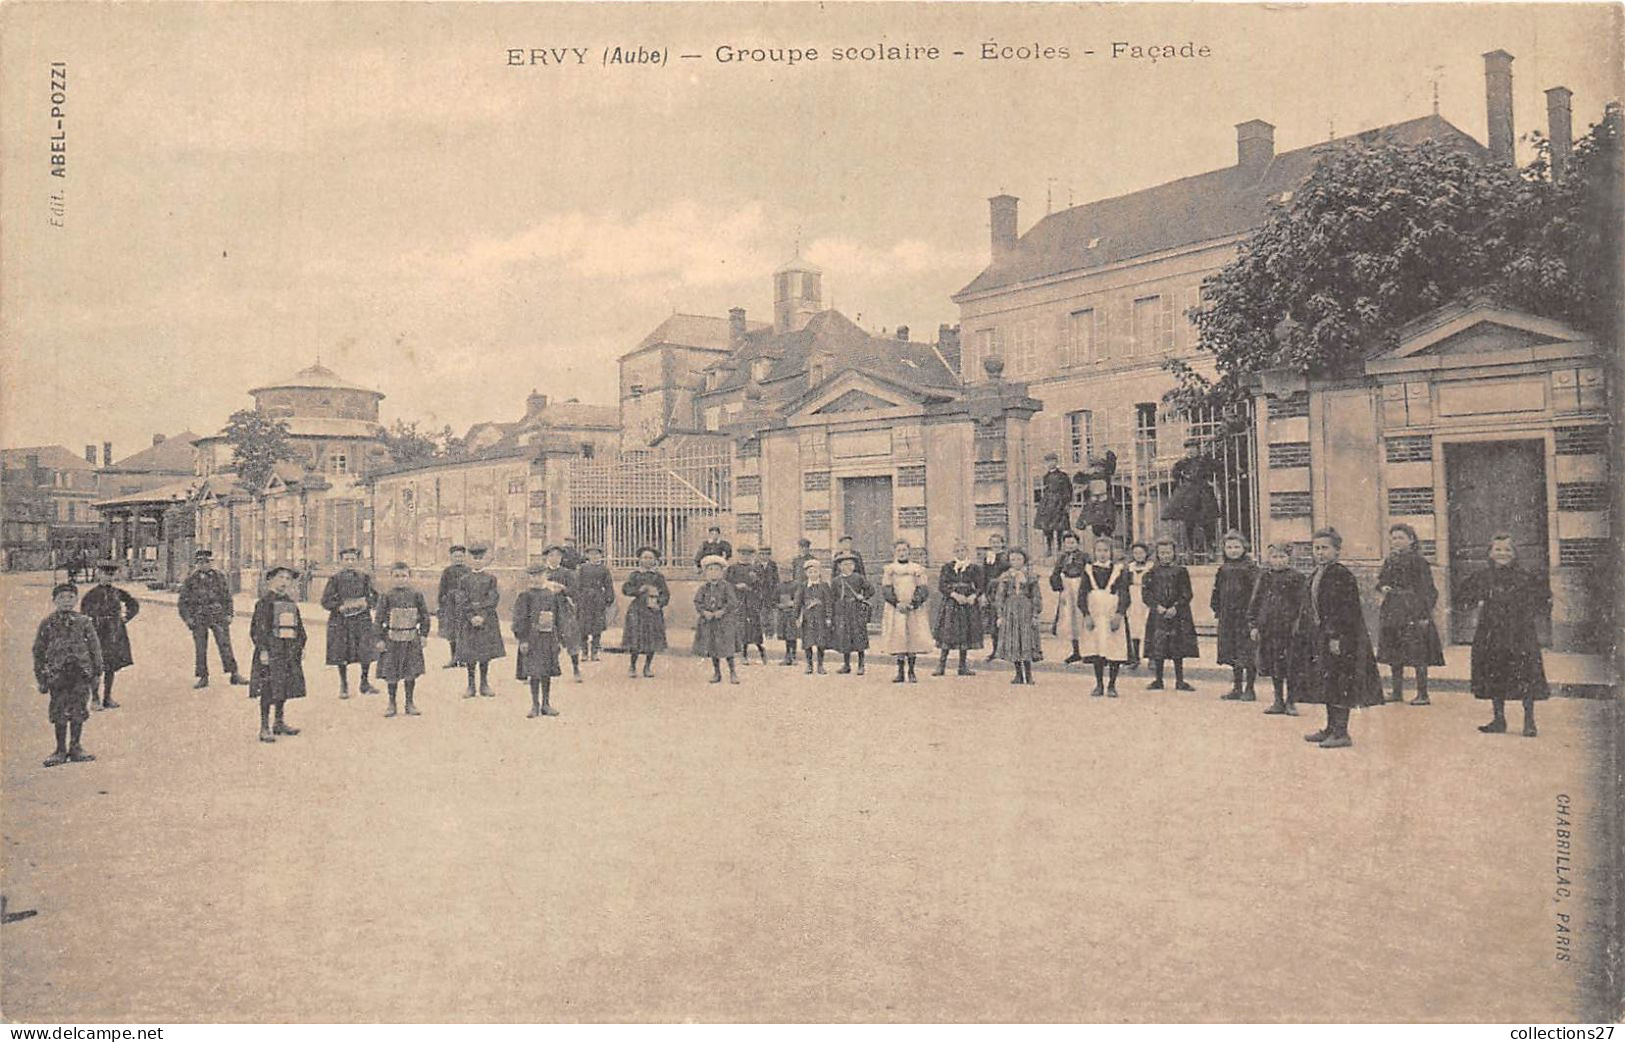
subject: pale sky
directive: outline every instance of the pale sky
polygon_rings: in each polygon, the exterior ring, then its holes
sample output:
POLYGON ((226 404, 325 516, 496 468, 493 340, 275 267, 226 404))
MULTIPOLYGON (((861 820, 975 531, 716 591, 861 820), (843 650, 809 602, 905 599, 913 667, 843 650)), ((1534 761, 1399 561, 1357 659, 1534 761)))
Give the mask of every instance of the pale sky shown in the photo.
POLYGON ((796 248, 825 269, 826 301, 873 330, 907 323, 922 338, 959 316, 949 297, 987 262, 987 196, 1020 195, 1022 231, 1043 215, 1049 191, 1057 209, 1234 163, 1234 124, 1257 117, 1275 124, 1279 151, 1430 112, 1436 77, 1442 116, 1484 141, 1483 51, 1512 52, 1517 134, 1545 127, 1544 87, 1571 87, 1577 136, 1620 94, 1619 7, 1496 4, 1437 7, 1005 5, 246 5, 10 3, 0 8, 0 170, 0 445, 113 443, 119 457, 149 444, 152 432, 215 431, 254 387, 321 359, 346 378, 384 391, 383 416, 456 427, 518 417, 527 391, 613 403, 616 358, 674 310, 721 315, 732 305, 770 318, 770 272, 796 248), (941 47, 938 62, 831 62, 828 48, 886 43, 941 47), (718 64, 718 45, 819 48, 820 59, 794 66, 718 64), (66 179, 50 177, 52 61, 66 62, 66 179), (1208 45, 1211 58, 1152 62, 1110 58, 1112 41, 1208 45), (508 67, 507 48, 588 47, 587 65, 508 67), (984 43, 1069 47, 1070 60, 986 61, 975 57, 984 43), (668 66, 605 68, 599 55, 611 45, 669 48, 668 66), (66 192, 63 228, 48 223, 55 190, 66 192))

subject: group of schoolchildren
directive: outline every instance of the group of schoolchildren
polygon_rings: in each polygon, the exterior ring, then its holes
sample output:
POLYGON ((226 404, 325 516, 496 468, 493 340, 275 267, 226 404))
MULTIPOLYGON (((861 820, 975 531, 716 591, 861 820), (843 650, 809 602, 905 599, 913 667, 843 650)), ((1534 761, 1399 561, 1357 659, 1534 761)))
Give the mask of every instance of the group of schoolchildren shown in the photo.
MULTIPOLYGON (((849 536, 840 539, 829 579, 805 538, 784 579, 768 547, 733 549, 714 526, 694 560, 703 580, 695 594, 694 654, 712 663, 711 683, 739 683, 737 664, 755 647, 766 664, 766 640, 775 634, 785 643, 781 664, 823 675, 828 650, 842 654, 841 674, 865 674, 874 602, 881 601, 880 651, 896 660, 894 683, 915 682, 917 657, 936 651, 938 677, 957 653, 957 676, 974 675, 967 657, 991 638, 990 656, 1012 664, 1012 684, 1033 684, 1032 663, 1043 659, 1041 576, 1027 553, 996 536, 981 554, 961 541, 937 575, 938 607, 931 613, 929 573, 902 539, 875 584, 849 536)), ((1294 569, 1286 546, 1271 545, 1260 569, 1240 532, 1226 532, 1210 604, 1217 621, 1217 661, 1233 669, 1228 701, 1254 701, 1256 676, 1270 677, 1275 695, 1265 714, 1297 715, 1297 704, 1324 704, 1326 726, 1304 737, 1326 749, 1352 746, 1348 725, 1352 709, 1404 700, 1404 670, 1415 674, 1415 705, 1428 705, 1428 670, 1445 662, 1432 614, 1438 595, 1413 528, 1395 523, 1377 587, 1381 600, 1376 648, 1367 634, 1356 577, 1339 561, 1342 539, 1333 528, 1313 533, 1311 574, 1294 569), (1391 667, 1391 692, 1385 695, 1377 663, 1391 667)), ((1164 663, 1173 661, 1175 690, 1191 691, 1182 664, 1198 655, 1190 577, 1171 540, 1133 544, 1122 561, 1111 538, 1097 537, 1086 555, 1076 533, 1065 533, 1047 582, 1057 601, 1049 629, 1071 641, 1066 664, 1091 663, 1095 697, 1116 697, 1120 669, 1148 662, 1155 672, 1148 690, 1164 688, 1164 663)), ((114 674, 133 663, 127 626, 140 610, 140 601, 114 584, 119 565, 99 564, 100 582, 82 597, 72 581, 52 587, 53 612, 40 623, 33 648, 35 676, 57 738, 46 767, 95 759, 81 744, 90 709, 114 709, 114 674)), ((269 569, 249 627, 253 653, 248 679, 242 677, 230 643, 233 604, 228 583, 202 548, 177 600, 178 614, 194 635, 196 688, 209 686, 208 644, 212 634, 224 671, 259 701, 261 742, 300 733, 285 720, 285 702, 305 696, 305 627, 293 592, 300 572, 284 564, 269 569)), ((341 700, 350 696, 349 666, 360 666, 359 692, 373 694, 372 669, 388 689, 387 717, 420 714, 414 700, 432 615, 405 562, 393 564, 389 589, 378 590, 351 547, 320 597, 327 612, 326 663, 337 668, 341 700)), ((617 590, 600 549, 565 540, 532 565, 511 612, 517 678, 531 687, 531 717, 555 716, 550 686, 566 654, 579 684, 582 658, 598 661, 617 590)), ((1534 702, 1549 697, 1536 626, 1552 602, 1545 579, 1518 566, 1513 538, 1501 533, 1488 546, 1489 565, 1458 590, 1462 604, 1481 606, 1471 653, 1471 691, 1494 709, 1483 733, 1506 732, 1505 702, 1522 703, 1524 736, 1536 737, 1534 702)), ((452 653, 446 667, 467 669, 465 698, 492 697, 489 662, 507 655, 498 615, 501 597, 483 546, 452 546, 434 612, 452 653)), ((626 598, 622 646, 629 655, 628 678, 653 677, 654 658, 667 648, 665 612, 672 596, 657 549, 644 546, 619 592, 626 598)))

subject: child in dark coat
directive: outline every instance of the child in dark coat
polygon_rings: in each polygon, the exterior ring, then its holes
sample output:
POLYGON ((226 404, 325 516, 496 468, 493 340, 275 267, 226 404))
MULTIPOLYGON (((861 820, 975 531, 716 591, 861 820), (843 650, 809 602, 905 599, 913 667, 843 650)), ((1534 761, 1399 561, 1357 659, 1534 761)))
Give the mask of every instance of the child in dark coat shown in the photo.
POLYGON ((756 565, 754 547, 746 545, 737 549, 739 560, 727 566, 724 578, 734 589, 739 602, 736 618, 736 635, 744 665, 749 663, 748 651, 751 645, 757 646, 762 665, 766 663, 758 571, 756 565))
POLYGON ((1308 580, 1291 566, 1290 553, 1285 544, 1273 544, 1266 550, 1267 567, 1260 575, 1247 609, 1250 638, 1257 650, 1257 671, 1273 680, 1274 701, 1263 711, 1270 715, 1298 715, 1296 707, 1285 695, 1294 632, 1308 589, 1308 580))
POLYGON ((276 736, 296 736, 300 731, 285 722, 285 704, 287 700, 306 697, 303 663, 306 635, 298 605, 291 592, 299 573, 291 567, 277 565, 266 574, 267 590, 257 602, 250 626, 250 636, 254 648, 248 695, 260 701, 260 742, 276 742, 276 736))
POLYGON ((120 705, 113 700, 112 693, 116 671, 134 664, 127 624, 140 612, 140 603, 135 597, 112 583, 119 568, 117 562, 107 561, 97 566, 101 579, 98 585, 85 594, 80 607, 81 612, 90 618, 95 626, 102 650, 101 699, 98 704, 96 691, 92 689, 90 703, 92 708, 115 709, 120 705))
POLYGON ((710 659, 713 669, 712 683, 721 683, 721 661, 726 658, 730 685, 739 683, 736 668, 740 598, 733 584, 727 581, 728 562, 718 554, 702 559, 701 567, 705 580, 695 592, 694 603, 697 619, 695 627, 693 651, 697 656, 710 659))
POLYGON ((518 645, 516 678, 529 683, 532 705, 526 718, 560 715, 550 704, 551 677, 561 675, 559 627, 564 595, 563 584, 550 576, 547 564, 535 563, 527 568, 528 588, 519 594, 514 603, 512 621, 513 634, 518 645))
POLYGON ((1198 657, 1199 650, 1191 608, 1193 593, 1187 568, 1175 563, 1175 543, 1169 538, 1156 541, 1154 565, 1142 577, 1142 596, 1148 610, 1147 625, 1143 648, 1145 658, 1154 665, 1155 678, 1148 686, 1148 690, 1162 690, 1164 686, 1164 661, 1173 659, 1176 691, 1193 691, 1193 687, 1184 681, 1182 659, 1198 657))
POLYGON ((804 563, 804 581, 796 592, 795 605, 797 628, 801 634, 806 662, 806 673, 825 674, 824 655, 833 638, 833 613, 834 593, 830 584, 823 579, 821 563, 814 557, 804 563))
POLYGON ((607 625, 608 614, 615 602, 615 590, 610 570, 603 564, 603 550, 595 546, 586 548, 585 561, 577 572, 576 595, 578 620, 585 649, 590 661, 598 661, 602 645, 602 635, 607 625))
POLYGON ((843 655, 843 664, 838 673, 852 674, 852 656, 856 652, 858 676, 866 673, 866 653, 869 643, 868 626, 871 616, 874 587, 857 568, 860 562, 855 554, 838 553, 834 559, 837 573, 831 584, 833 600, 831 646, 843 655))
POLYGON ((781 665, 790 666, 796 663, 800 629, 797 619, 796 601, 798 590, 805 580, 792 574, 790 578, 778 583, 775 589, 776 609, 776 629, 784 641, 785 653, 781 665))
POLYGON ((667 648, 667 641, 664 611, 670 600, 670 590, 665 578, 658 569, 660 554, 652 547, 645 546, 638 550, 638 567, 630 573, 622 586, 622 594, 629 598, 623 617, 623 645, 630 654, 629 677, 638 677, 638 656, 645 656, 642 677, 653 677, 652 666, 655 654, 667 648))
POLYGON ((1306 735, 1304 739, 1325 748, 1344 748, 1353 745, 1348 729, 1351 709, 1383 704, 1383 691, 1363 614, 1357 582, 1348 568, 1339 562, 1342 540, 1334 528, 1315 531, 1311 548, 1316 565, 1296 628, 1289 680, 1292 699, 1299 703, 1316 703, 1326 705, 1326 728, 1306 735))
POLYGON ((968 665, 968 650, 981 648, 984 639, 981 603, 986 588, 981 566, 971 561, 968 543, 962 540, 955 543, 954 558, 942 567, 939 577, 939 592, 941 596, 936 617, 935 639, 940 651, 939 663, 932 676, 944 676, 950 651, 956 651, 958 656, 957 674, 961 676, 975 675, 968 665))
POLYGON ((1230 530, 1223 536, 1221 544, 1223 559, 1216 574, 1210 604, 1217 621, 1217 662, 1232 667, 1233 687, 1221 700, 1255 702, 1256 656, 1247 612, 1259 575, 1259 569, 1249 557, 1247 541, 1238 530, 1230 530))
POLYGON ((1417 694, 1412 705, 1428 705, 1428 667, 1445 664, 1441 641, 1432 617, 1437 595, 1429 564, 1420 552, 1417 534, 1411 525, 1399 523, 1389 527, 1390 552, 1377 578, 1377 591, 1383 596, 1379 616, 1378 662, 1390 664, 1392 679, 1391 703, 1403 701, 1403 672, 1410 665, 1416 672, 1417 694))
POLYGON ((459 660, 467 669, 467 686, 464 697, 473 698, 476 694, 476 669, 478 673, 478 696, 495 697, 489 682, 489 665, 492 660, 506 656, 506 649, 501 633, 498 610, 501 594, 497 579, 486 571, 487 548, 481 544, 469 548, 471 571, 462 578, 459 586, 460 632, 455 646, 459 660))
POLYGON ((1505 533, 1491 537, 1488 568, 1465 579, 1459 594, 1464 605, 1481 604, 1472 644, 1470 683, 1474 698, 1492 701, 1493 719, 1478 729, 1485 733, 1504 733, 1506 729, 1505 701, 1522 701, 1524 713, 1523 736, 1537 737, 1533 703, 1550 697, 1538 637, 1537 621, 1551 609, 1551 592, 1546 580, 1518 566, 1513 538, 1505 533))
POLYGON ((379 597, 375 621, 378 677, 387 683, 388 699, 385 717, 397 716, 397 697, 400 686, 405 683, 405 715, 420 715, 414 703, 416 679, 425 673, 424 642, 430 631, 430 618, 425 597, 410 585, 410 567, 405 561, 396 561, 391 568, 392 588, 379 597))
POLYGON ((360 664, 360 691, 363 695, 376 693, 369 676, 375 653, 375 634, 371 613, 377 602, 377 595, 371 576, 357 569, 361 554, 357 548, 346 548, 339 553, 343 568, 328 579, 321 598, 322 607, 329 612, 326 634, 326 663, 338 669, 341 684, 340 699, 349 699, 348 667, 351 662, 360 664))
POLYGON ((94 755, 83 750, 81 743, 83 726, 88 716, 88 704, 95 686, 104 673, 103 655, 95 625, 89 617, 76 611, 77 587, 70 583, 61 583, 52 588, 53 610, 39 625, 33 647, 34 671, 39 693, 49 695, 48 718, 55 730, 56 744, 54 752, 42 763, 46 768, 69 762, 87 762, 95 759, 94 755))

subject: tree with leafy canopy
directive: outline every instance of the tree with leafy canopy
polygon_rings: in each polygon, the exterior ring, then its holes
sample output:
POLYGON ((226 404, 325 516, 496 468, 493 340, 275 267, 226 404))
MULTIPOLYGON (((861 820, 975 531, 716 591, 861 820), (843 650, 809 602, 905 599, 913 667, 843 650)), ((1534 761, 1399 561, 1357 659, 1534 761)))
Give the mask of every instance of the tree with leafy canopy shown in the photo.
POLYGON ((457 458, 464 454, 465 448, 463 440, 455 435, 448 424, 437 432, 421 430, 417 422, 397 419, 393 425, 383 433, 382 440, 393 462, 399 465, 426 462, 437 459, 457 458))
POLYGON ((1332 376, 1355 372, 1368 352, 1395 343, 1401 326, 1445 304, 1481 294, 1606 336, 1618 323, 1618 123, 1609 118, 1576 144, 1566 176, 1554 184, 1542 142, 1537 160, 1521 172, 1446 142, 1397 143, 1356 141, 1327 149, 1304 184, 1244 244, 1235 260, 1203 282, 1203 303, 1189 313, 1198 328, 1199 349, 1212 354, 1217 377, 1210 378, 1181 359, 1167 363, 1178 383, 1164 400, 1177 415, 1215 410, 1242 424, 1249 377, 1263 370, 1281 368, 1332 376))
POLYGON ((289 430, 285 421, 272 419, 258 409, 244 409, 231 414, 224 431, 224 438, 233 448, 233 463, 240 479, 256 496, 260 495, 274 472, 276 463, 294 458, 294 452, 288 440, 289 430))

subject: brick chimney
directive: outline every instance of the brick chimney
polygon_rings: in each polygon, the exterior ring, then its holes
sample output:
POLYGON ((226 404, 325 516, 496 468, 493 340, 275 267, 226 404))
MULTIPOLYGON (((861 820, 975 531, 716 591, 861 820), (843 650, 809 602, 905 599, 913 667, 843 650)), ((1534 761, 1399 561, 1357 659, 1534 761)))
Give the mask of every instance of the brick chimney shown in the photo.
POLYGON ((1486 84, 1488 145, 1492 160, 1508 165, 1514 164, 1514 135, 1511 64, 1514 56, 1500 49, 1484 53, 1486 84))
POLYGON ((84 449, 84 457, 86 462, 92 466, 95 466, 97 462, 97 450, 95 444, 87 444, 84 449))
POLYGON ((1274 158, 1274 126, 1266 121, 1254 119, 1236 125, 1237 139, 1238 166, 1244 169, 1261 169, 1274 158))
POLYGON ((102 446, 103 460, 103 466, 112 466, 113 460, 112 443, 109 441, 104 441, 102 446))
POLYGON ((1015 252, 1018 236, 1018 198, 1007 194, 990 197, 991 257, 992 263, 996 265, 1008 259, 1015 252))
POLYGON ((154 433, 152 436, 152 446, 156 447, 164 443, 166 439, 166 435, 159 433, 154 433))
POLYGON ((1547 105, 1551 176, 1554 181, 1559 180, 1564 176, 1572 150, 1571 91, 1562 85, 1545 90, 1547 105))
POLYGON ((898 341, 905 342, 909 341, 910 337, 910 331, 908 325, 899 325, 895 331, 895 336, 898 341))
POLYGON ((534 388, 526 398, 526 416, 533 416, 545 408, 548 403, 548 395, 540 394, 534 388))
POLYGON ((729 310, 729 341, 730 347, 737 347, 745 340, 747 328, 746 311, 743 307, 734 307, 729 310))

